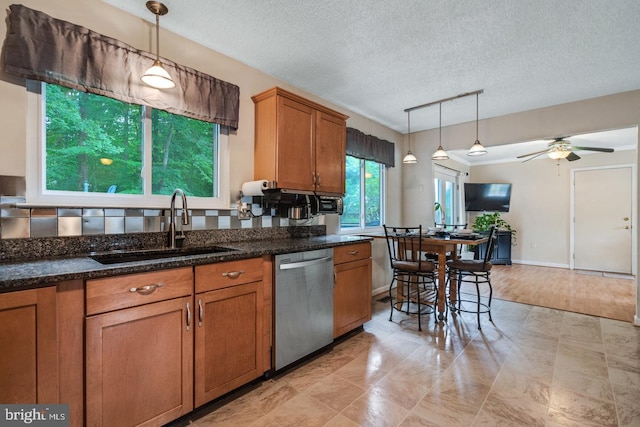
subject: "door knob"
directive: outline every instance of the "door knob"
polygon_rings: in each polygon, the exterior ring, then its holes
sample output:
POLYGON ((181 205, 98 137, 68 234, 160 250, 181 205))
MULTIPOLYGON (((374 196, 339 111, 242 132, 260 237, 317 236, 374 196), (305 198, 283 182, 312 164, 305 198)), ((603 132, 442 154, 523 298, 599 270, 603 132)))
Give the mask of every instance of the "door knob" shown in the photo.
POLYGON ((623 220, 625 221, 629 221, 629 218, 628 217, 624 217, 623 220))
POLYGON ((631 228, 629 226, 625 226, 624 229, 627 230, 631 228))

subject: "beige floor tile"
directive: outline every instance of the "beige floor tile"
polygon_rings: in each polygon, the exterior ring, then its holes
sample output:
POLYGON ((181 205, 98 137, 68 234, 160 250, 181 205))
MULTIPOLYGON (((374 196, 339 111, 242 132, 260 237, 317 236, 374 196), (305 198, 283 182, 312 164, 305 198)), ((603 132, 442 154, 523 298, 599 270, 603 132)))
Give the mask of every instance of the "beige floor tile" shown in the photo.
POLYGON ((297 395, 259 419, 251 425, 263 427, 271 426, 284 427, 298 427, 302 426, 309 427, 318 427, 323 426, 338 414, 312 397, 305 395, 297 395))
POLYGON ((347 418, 343 415, 342 414, 338 414, 333 418, 328 422, 328 423, 323 426, 325 427, 360 427, 357 423, 347 418))
POLYGON ((497 300, 493 304, 494 323, 483 322, 483 329, 478 332, 475 315, 450 315, 446 323, 435 323, 432 315, 424 317, 423 331, 417 331, 416 317, 395 315, 393 323, 388 321, 388 304, 375 303, 373 316, 360 333, 353 334, 338 342, 331 351, 237 393, 238 397, 223 405, 224 399, 211 407, 211 413, 202 417, 203 409, 191 420, 183 420, 174 427, 195 426, 320 426, 335 427, 374 426, 465 426, 630 426, 640 426, 640 329, 624 322, 497 300))
POLYGON ((367 392, 341 412, 346 417, 361 426, 382 427, 399 425, 409 412, 400 406, 372 392, 367 392))
POLYGON ((338 375, 334 374, 323 379, 319 382, 309 388, 305 393, 309 395, 337 412, 341 411, 359 397, 364 394, 365 390, 341 378, 338 375))
POLYGON ((508 369, 503 369, 499 374, 490 391, 490 395, 496 396, 505 401, 516 399, 517 400, 536 403, 543 406, 548 406, 550 397, 550 383, 541 381, 525 373, 508 369))
POLYGON ((549 408, 548 419, 557 423, 568 425, 598 426, 605 427, 618 425, 615 404, 611 401, 603 401, 582 395, 567 389, 558 387, 552 387, 549 408))

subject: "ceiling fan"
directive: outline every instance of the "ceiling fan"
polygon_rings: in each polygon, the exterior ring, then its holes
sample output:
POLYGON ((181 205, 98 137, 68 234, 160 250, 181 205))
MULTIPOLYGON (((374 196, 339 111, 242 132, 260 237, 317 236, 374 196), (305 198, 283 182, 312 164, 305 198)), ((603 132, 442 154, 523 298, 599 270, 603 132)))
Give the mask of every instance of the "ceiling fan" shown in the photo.
POLYGON ((574 161, 581 158, 574 151, 580 150, 610 153, 614 152, 614 149, 610 148, 592 147, 587 147, 571 145, 570 141, 566 139, 568 136, 563 137, 559 137, 548 143, 548 148, 544 150, 517 156, 517 158, 521 158, 530 157, 522 162, 526 162, 544 154, 547 154, 549 158, 556 160, 565 159, 569 161, 574 161))

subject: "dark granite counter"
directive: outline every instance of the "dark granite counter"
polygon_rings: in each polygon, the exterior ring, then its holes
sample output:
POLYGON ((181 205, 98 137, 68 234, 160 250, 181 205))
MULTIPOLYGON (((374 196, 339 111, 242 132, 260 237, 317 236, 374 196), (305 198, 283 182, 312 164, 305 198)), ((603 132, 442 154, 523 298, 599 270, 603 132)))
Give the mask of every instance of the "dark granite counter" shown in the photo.
POLYGON ((227 235, 225 239, 210 238, 203 241, 196 238, 187 241, 186 247, 201 247, 214 246, 228 248, 229 251, 137 261, 109 264, 103 264, 89 257, 91 251, 64 256, 55 252, 48 253, 48 257, 38 259, 31 256, 22 261, 16 256, 0 264, 0 293, 47 286, 59 281, 79 279, 83 280, 109 276, 142 272, 250 258, 265 255, 273 255, 326 248, 372 240, 368 237, 340 235, 315 235, 254 239, 232 241, 233 235, 227 235))

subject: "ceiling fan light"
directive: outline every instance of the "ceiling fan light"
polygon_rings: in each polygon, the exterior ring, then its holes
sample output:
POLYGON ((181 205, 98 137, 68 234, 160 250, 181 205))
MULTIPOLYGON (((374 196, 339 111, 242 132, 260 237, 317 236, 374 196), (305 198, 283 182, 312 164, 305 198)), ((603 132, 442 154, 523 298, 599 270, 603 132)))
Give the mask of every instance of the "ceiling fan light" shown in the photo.
POLYGON ((556 147, 548 152, 547 154, 549 158, 556 160, 563 159, 567 157, 571 152, 572 151, 562 148, 556 147))
POLYGON ((449 158, 448 154, 446 152, 441 145, 439 145, 437 150, 433 153, 432 158, 432 160, 448 160, 449 158))
POLYGON ((171 78, 169 74, 162 65, 162 64, 159 60, 155 60, 153 65, 141 76, 141 80, 146 84, 152 87, 159 89, 170 89, 175 87, 175 82, 171 78))
POLYGON ((417 159, 415 155, 409 150, 402 160, 403 163, 408 164, 413 164, 417 163, 417 159))
POLYGON ((481 156, 487 154, 487 151, 485 147, 481 144, 479 140, 476 139, 476 140, 469 150, 467 154, 469 156, 481 156))

